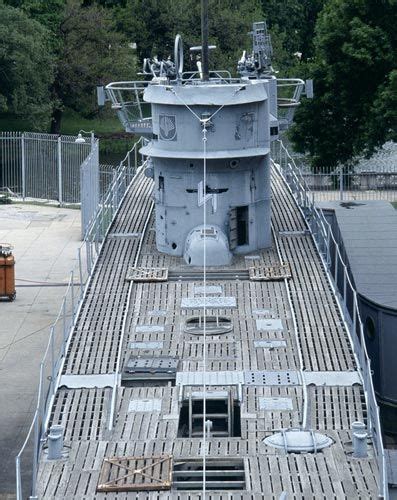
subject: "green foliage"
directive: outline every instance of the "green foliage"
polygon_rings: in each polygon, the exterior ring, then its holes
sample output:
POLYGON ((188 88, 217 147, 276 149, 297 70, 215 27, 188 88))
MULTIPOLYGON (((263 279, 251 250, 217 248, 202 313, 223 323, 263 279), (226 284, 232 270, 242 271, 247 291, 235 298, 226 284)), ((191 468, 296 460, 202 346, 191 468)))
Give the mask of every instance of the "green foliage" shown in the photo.
POLYGON ((50 51, 49 34, 44 27, 20 10, 0 3, 0 113, 11 112, 18 116, 28 116, 30 126, 34 129, 41 129, 47 122, 51 112, 51 102, 49 88, 53 78, 54 59, 50 51))
POLYGON ((67 0, 63 15, 55 33, 60 42, 55 79, 53 87, 56 109, 63 110, 66 106, 79 112, 84 116, 88 116, 97 110, 95 92, 96 86, 107 83, 113 79, 132 79, 134 75, 135 58, 132 51, 120 35, 114 31, 112 21, 108 12, 94 4, 85 8, 80 0, 67 0))
MULTIPOLYGON (((319 12, 322 10, 325 0, 303 0, 299 1, 293 0, 262 0, 261 3, 265 17, 273 34, 283 37, 283 48, 290 58, 297 52, 302 53, 302 59, 305 60, 313 56, 314 49, 313 42, 313 38, 315 25, 319 12)), ((291 65, 289 60, 288 65, 291 65)))
POLYGON ((319 18, 316 27, 315 48, 315 59, 307 66, 315 81, 315 99, 304 103, 296 114, 296 123, 291 132, 291 137, 299 151, 311 153, 314 168, 321 167, 333 168, 339 163, 346 163, 363 151, 369 153, 388 138, 393 136, 391 129, 397 129, 396 112, 388 106, 396 104, 395 89, 397 76, 394 70, 397 66, 396 51, 396 35, 391 20, 397 16, 397 4, 391 1, 361 0, 329 0, 319 18))
MULTIPOLYGON (((126 6, 117 10, 117 28, 127 35, 131 42, 136 42, 138 57, 142 61, 144 57, 157 56, 164 58, 173 53, 174 38, 177 33, 181 33, 185 46, 185 71, 196 70, 194 63, 189 61, 188 47, 201 44, 200 2, 193 0, 126 0, 126 6)), ((252 26, 252 22, 263 19, 263 14, 259 0, 209 0, 209 40, 211 45, 216 45, 217 49, 210 54, 210 69, 227 69, 234 72, 239 58, 244 48, 249 48, 250 44, 247 34, 252 26)))

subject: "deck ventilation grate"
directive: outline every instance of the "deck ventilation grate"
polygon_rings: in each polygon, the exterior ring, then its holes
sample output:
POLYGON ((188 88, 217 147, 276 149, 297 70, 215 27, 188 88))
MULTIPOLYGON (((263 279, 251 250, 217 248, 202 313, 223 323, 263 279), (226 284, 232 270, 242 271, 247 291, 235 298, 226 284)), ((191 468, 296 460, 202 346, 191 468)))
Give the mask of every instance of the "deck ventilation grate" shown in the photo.
MULTIPOLYGON (((206 490, 241 490, 245 489, 245 471, 243 459, 231 459, 225 460, 207 458, 206 463, 206 490)), ((175 462, 173 472, 173 487, 178 490, 202 490, 203 486, 203 459, 188 459, 179 459, 175 462)))
POLYGON ((97 492, 120 492, 158 490, 167 490, 171 489, 173 460, 171 455, 162 455, 164 456, 142 457, 118 457, 104 458, 97 488, 97 492))
POLYGON ((123 382, 148 380, 157 381, 174 381, 175 379, 179 362, 179 358, 167 357, 142 357, 130 356, 130 357, 124 367, 122 376, 123 382))
POLYGON ((249 277, 251 281, 274 281, 286 279, 291 279, 291 270, 289 264, 285 264, 275 265, 263 267, 249 267, 249 277))
POLYGON ((141 282, 164 282, 168 280, 168 268, 154 268, 139 267, 129 266, 126 277, 126 281, 141 282))

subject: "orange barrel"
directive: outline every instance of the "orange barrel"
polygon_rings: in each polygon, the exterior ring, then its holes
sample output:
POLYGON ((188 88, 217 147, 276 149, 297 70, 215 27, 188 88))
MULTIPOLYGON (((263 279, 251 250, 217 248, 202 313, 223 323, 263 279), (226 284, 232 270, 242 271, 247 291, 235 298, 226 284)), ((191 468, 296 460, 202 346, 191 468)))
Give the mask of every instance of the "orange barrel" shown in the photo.
POLYGON ((16 294, 15 285, 15 260, 12 254, 12 246, 4 243, 0 243, 0 297, 8 297, 11 301, 15 299, 16 294))

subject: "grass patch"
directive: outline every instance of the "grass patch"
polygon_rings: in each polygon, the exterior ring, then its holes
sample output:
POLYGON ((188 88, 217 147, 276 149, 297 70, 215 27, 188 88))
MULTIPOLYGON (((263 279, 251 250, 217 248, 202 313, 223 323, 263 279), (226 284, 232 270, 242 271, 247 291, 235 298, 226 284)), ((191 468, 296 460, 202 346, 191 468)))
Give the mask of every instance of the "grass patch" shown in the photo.
POLYGON ((397 202, 391 202, 392 206, 396 209, 397 209, 397 202))
POLYGON ((71 110, 65 111, 61 124, 61 133, 67 135, 76 135, 82 129, 88 131, 92 130, 97 134, 123 132, 124 130, 115 112, 110 111, 106 109, 102 109, 97 116, 89 119, 83 117, 77 113, 71 110))

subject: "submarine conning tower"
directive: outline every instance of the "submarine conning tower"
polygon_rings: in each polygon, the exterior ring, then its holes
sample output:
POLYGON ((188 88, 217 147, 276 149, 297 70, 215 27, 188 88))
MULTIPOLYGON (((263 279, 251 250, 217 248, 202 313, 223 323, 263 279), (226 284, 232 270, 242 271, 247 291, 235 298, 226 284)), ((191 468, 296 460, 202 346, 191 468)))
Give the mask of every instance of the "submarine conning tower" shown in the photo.
POLYGON ((271 80, 242 80, 231 83, 195 82, 191 84, 165 84, 152 82, 145 90, 143 99, 151 104, 153 136, 149 144, 141 149, 141 153, 150 157, 150 165, 147 169, 147 175, 153 177, 156 227, 156 243, 159 251, 176 256, 183 256, 188 265, 203 266, 203 248, 205 239, 207 266, 227 265, 231 260, 233 253, 245 254, 271 245, 270 137, 269 88, 271 80), (206 226, 203 225, 203 204, 206 210, 206 226), (206 171, 204 187, 204 164, 206 171))

